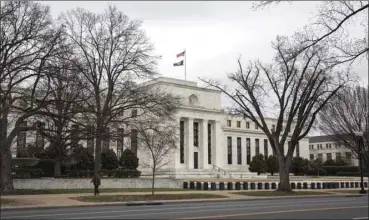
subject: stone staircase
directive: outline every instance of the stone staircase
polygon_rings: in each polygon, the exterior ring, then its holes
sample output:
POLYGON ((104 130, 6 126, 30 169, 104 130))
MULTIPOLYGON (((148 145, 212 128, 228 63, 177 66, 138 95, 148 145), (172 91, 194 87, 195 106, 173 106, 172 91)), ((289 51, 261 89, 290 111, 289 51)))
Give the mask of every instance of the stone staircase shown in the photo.
MULTIPOLYGON (((266 179, 268 175, 257 175, 256 173, 252 173, 247 171, 237 170, 225 170, 221 168, 217 167, 213 167, 213 169, 204 169, 182 170, 175 170, 173 169, 159 170, 155 173, 157 178, 163 178, 186 179, 201 179, 205 178, 212 179, 246 179, 257 178, 266 179)), ((147 177, 149 178, 152 174, 148 172, 142 172, 141 176, 142 178, 147 177)))

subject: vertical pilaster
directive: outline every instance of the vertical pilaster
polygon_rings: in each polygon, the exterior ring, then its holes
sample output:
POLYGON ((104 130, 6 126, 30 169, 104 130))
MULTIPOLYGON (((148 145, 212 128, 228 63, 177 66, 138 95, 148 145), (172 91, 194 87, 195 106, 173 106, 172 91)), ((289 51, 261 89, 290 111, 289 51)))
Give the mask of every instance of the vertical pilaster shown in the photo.
POLYGON ((185 135, 186 139, 185 148, 185 163, 188 169, 194 169, 194 158, 193 151, 194 153, 193 145, 194 141, 193 136, 193 122, 194 122, 192 118, 188 118, 187 121, 185 128, 186 127, 185 135))
POLYGON ((207 129, 208 121, 203 119, 200 125, 200 150, 199 161, 200 169, 208 169, 208 134, 207 129))
MULTIPOLYGON (((214 147, 213 149, 214 149, 212 154, 213 156, 213 164, 219 167, 221 167, 225 164, 221 163, 227 158, 226 151, 222 150, 222 141, 223 135, 222 137, 221 132, 220 121, 215 121, 214 126, 214 143, 212 143, 214 147), (223 157, 223 160, 222 159, 223 157)), ((225 147, 224 149, 226 149, 225 147)))
POLYGON ((237 136, 231 136, 232 138, 232 165, 237 165, 237 136))

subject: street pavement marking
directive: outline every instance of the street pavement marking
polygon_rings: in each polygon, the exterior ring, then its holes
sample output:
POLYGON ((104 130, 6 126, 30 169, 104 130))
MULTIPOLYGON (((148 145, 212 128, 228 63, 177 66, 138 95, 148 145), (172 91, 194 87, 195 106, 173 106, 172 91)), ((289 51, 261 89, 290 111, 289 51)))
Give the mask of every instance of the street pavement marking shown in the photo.
POLYGON ((358 218, 353 218, 353 220, 367 219, 369 219, 369 217, 356 217, 358 218))
MULTIPOLYGON (((206 209, 201 209, 199 210, 178 211, 166 212, 157 212, 143 213, 133 214, 115 215, 97 216, 85 217, 65 218, 68 219, 88 219, 111 218, 122 217, 122 216, 126 217, 131 216, 129 217, 136 216, 145 216, 159 214, 165 214, 163 215, 172 214, 180 214, 185 213, 204 212, 208 212, 212 210, 206 209)), ((240 210, 240 208, 243 210, 250 209, 256 209, 265 208, 263 207, 252 207, 250 206, 246 207, 242 207, 234 208, 224 208, 214 210, 216 211, 225 211, 236 210, 240 210)), ((292 207, 306 206, 307 205, 306 203, 304 204, 285 205, 271 206, 267 206, 270 208, 292 207)), ((365 203, 366 205, 366 202, 354 202, 350 204, 360 203, 359 204, 365 203)), ((308 205, 322 204, 326 204, 324 203, 316 203, 312 204, 308 204, 308 205)), ((343 203, 341 202, 334 202, 337 203, 343 203)), ((199 208, 203 208, 205 207, 201 207, 199 208)))
POLYGON ((182 218, 178 218, 181 219, 211 219, 218 218, 237 217, 245 216, 260 215, 269 214, 288 213, 299 212, 318 211, 334 210, 345 209, 351 209, 368 208, 369 206, 350 206, 346 207, 336 207, 322 208, 310 209, 290 210, 275 211, 267 212, 259 212, 251 213, 233 214, 225 215, 205 216, 200 217, 182 218))
MULTIPOLYGON (((53 216, 74 215, 95 214, 102 214, 107 212, 108 210, 113 209, 112 211, 109 211, 109 213, 124 213, 140 211, 143 209, 137 209, 139 208, 121 211, 123 210, 116 211, 117 207, 112 207, 114 208, 109 208, 105 209, 104 207, 101 211, 95 211, 85 210, 81 210, 78 212, 71 212, 65 213, 67 212, 61 213, 51 214, 49 209, 47 214, 42 214, 30 215, 27 211, 24 215, 20 215, 16 216, 12 215, 8 218, 21 218, 36 217, 53 216)), ((166 210, 187 209, 208 208, 214 208, 221 207, 219 208, 228 207, 236 207, 240 206, 244 207, 246 203, 240 202, 239 203, 228 205, 216 205, 198 206, 200 205, 184 207, 183 205, 173 206, 166 208, 159 208, 147 209, 144 211, 158 211, 162 210, 162 211, 166 210)), ((333 203, 339 203, 335 200, 324 200, 320 203, 324 203, 328 202, 333 203)), ((282 203, 278 203, 281 204, 294 204, 297 202, 293 201, 289 201, 282 203)), ((268 203, 260 203, 263 205, 271 205, 275 204, 275 202, 272 202, 268 203)), ((313 202, 307 202, 303 204, 316 204, 316 201, 311 201, 313 202)), ((251 204, 248 206, 256 206, 261 205, 257 203, 255 204, 251 204)), ((2 213, 3 218, 5 213, 2 213)), ((341 203, 342 201, 338 202, 341 203)), ((94 207, 89 207, 92 208, 94 207)), ((38 211, 33 211, 36 212, 38 211)))
MULTIPOLYGON (((107 213, 108 209, 102 209, 102 211, 97 211, 83 210, 79 212, 50 213, 40 214, 36 214, 34 215, 26 212, 24 215, 15 215, 11 213, 6 213, 2 213, 2 218, 6 217, 8 219, 26 218, 35 217, 39 217, 62 216, 74 215, 99 214, 103 214, 107 213), (4 216, 10 214, 10 216, 4 216)), ((244 202, 234 204, 226 205, 215 205, 201 206, 198 205, 194 206, 189 206, 187 207, 182 205, 168 208, 159 208, 145 209, 145 211, 160 211, 184 209, 194 209, 205 208, 206 210, 210 210, 206 208, 215 209, 213 208, 236 207, 246 207, 244 202)), ((311 201, 303 203, 303 205, 308 205, 325 204, 328 202, 332 204, 333 203, 342 203, 342 201, 332 200, 324 200, 320 201, 311 201)), ((120 213, 141 212, 143 209, 129 209, 131 210, 109 210, 109 213, 120 213)), ((249 204, 248 207, 252 208, 258 206, 263 205, 261 206, 277 204, 275 202, 268 203, 261 203, 249 204)), ((287 201, 289 202, 277 203, 284 206, 290 204, 294 204, 295 207, 296 201, 287 201)), ((95 216, 93 217, 80 217, 74 219, 79 219, 83 218, 85 219, 92 218, 96 218, 95 216)), ((362 203, 362 201, 354 202, 350 200, 346 202, 355 203, 362 203)), ((145 213, 146 215, 151 214, 149 213, 145 213)), ((302 205, 296 205, 301 207, 302 205)), ((119 207, 114 207, 116 209, 119 207)))

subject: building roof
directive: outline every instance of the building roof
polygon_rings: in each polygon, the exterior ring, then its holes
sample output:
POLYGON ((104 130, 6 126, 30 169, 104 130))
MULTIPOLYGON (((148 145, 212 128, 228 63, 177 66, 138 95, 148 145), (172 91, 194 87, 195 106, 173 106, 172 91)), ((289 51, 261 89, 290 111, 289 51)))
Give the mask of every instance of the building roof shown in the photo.
POLYGON ((324 135, 322 136, 312 136, 307 138, 309 138, 309 142, 311 143, 324 142, 333 142, 337 140, 337 136, 335 135, 324 135))

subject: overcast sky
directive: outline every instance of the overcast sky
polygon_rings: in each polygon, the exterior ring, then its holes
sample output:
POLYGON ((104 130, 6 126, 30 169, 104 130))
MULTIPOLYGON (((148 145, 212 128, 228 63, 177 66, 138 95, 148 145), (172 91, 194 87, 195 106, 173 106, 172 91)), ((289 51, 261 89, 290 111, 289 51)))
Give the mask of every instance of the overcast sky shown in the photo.
MULTIPOLYGON (((283 3, 255 11, 251 9, 253 2, 247 1, 237 1, 233 2, 227 1, 212 2, 208 1, 199 2, 189 1, 161 1, 146 2, 142 1, 133 2, 123 1, 115 1, 111 2, 104 1, 55 1, 45 3, 51 6, 52 15, 56 18, 60 13, 77 7, 81 7, 94 12, 102 12, 109 3, 115 4, 118 8, 132 19, 138 19, 143 21, 143 27, 155 46, 157 54, 162 56, 158 68, 161 75, 180 79, 184 79, 184 67, 173 67, 173 63, 181 60, 176 58, 176 54, 186 49, 187 53, 187 80, 198 81, 198 77, 208 77, 225 80, 227 73, 235 71, 237 67, 236 62, 240 54, 245 64, 250 60, 258 59, 269 62, 275 53, 271 48, 271 43, 279 35, 291 36, 297 30, 309 23, 309 19, 316 13, 318 2, 305 2, 283 3)), ((366 58, 360 63, 354 66, 354 70, 358 73, 362 80, 362 85, 367 85, 368 77, 368 64, 366 58)))

